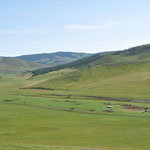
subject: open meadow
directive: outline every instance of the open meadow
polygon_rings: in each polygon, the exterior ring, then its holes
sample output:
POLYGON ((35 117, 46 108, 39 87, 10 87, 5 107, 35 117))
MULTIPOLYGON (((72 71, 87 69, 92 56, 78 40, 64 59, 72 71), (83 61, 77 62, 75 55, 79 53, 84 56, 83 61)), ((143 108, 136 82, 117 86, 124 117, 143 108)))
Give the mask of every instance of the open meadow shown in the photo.
POLYGON ((0 150, 150 150, 150 41, 150 1, 146 0, 78 0, 0 0, 0 150))
MULTIPOLYGON (((42 89, 40 88, 34 89, 35 85, 46 83, 45 79, 52 80, 60 76, 65 76, 71 73, 71 74, 76 70, 66 69, 66 70, 60 71, 31 78, 30 74, 20 77, 1 78, 0 81, 0 149, 5 150, 57 150, 121 150, 146 150, 150 149, 149 141, 150 129, 150 113, 145 111, 145 107, 150 108, 150 103, 146 103, 127 101, 122 101, 114 99, 112 100, 94 97, 94 93, 87 95, 80 95, 79 88, 77 91, 73 90, 71 92, 65 89, 60 88, 56 90, 52 89, 42 89), (108 108, 108 106, 112 106, 112 108, 108 108)), ((58 84, 56 81, 56 87, 58 84)))

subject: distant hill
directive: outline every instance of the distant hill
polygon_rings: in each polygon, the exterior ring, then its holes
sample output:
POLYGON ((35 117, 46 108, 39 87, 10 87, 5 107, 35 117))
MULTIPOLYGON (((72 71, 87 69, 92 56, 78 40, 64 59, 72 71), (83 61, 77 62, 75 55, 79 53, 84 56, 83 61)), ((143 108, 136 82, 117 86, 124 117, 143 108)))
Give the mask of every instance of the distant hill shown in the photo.
POLYGON ((150 62, 140 62, 138 63, 121 64, 113 65, 103 65, 95 66, 88 68, 89 67, 85 67, 78 69, 64 69, 50 73, 49 73, 33 77, 29 80, 35 83, 31 84, 26 87, 27 88, 38 89, 51 91, 51 93, 58 95, 64 94, 69 95, 78 95, 80 98, 80 95, 87 96, 91 96, 114 97, 118 97, 122 99, 134 99, 134 100, 138 99, 142 100, 145 99, 149 100, 150 98, 150 62), (53 89, 53 91, 50 90, 53 89))
POLYGON ((67 52, 58 52, 54 53, 47 53, 41 54, 25 55, 22 56, 16 57, 25 61, 29 61, 37 63, 46 65, 51 66, 55 66, 68 63, 75 61, 84 57, 90 56, 92 54, 83 53, 67 52))
POLYGON ((16 75, 21 74, 26 71, 30 71, 34 69, 37 69, 42 68, 47 66, 45 65, 43 65, 31 62, 27 62, 23 60, 17 58, 9 57, 0 57, 0 76, 2 76, 6 75, 4 76, 8 75, 6 76, 12 75, 16 75))
POLYGON ((34 77, 35 76, 40 74, 44 74, 49 72, 58 70, 66 68, 81 68, 94 66, 101 65, 107 65, 124 64, 132 63, 143 62, 149 62, 150 60, 150 44, 146 44, 148 45, 144 45, 131 48, 122 51, 108 52, 104 53, 100 53, 84 58, 67 64, 55 66, 53 67, 49 67, 41 69, 36 70, 32 72, 34 77))
POLYGON ((150 94, 150 45, 144 45, 140 46, 121 51, 98 54, 64 65, 48 68, 37 70, 33 72, 33 77, 29 80, 34 81, 38 81, 33 84, 26 87, 28 88, 45 90, 49 90, 53 89, 53 92, 60 92, 61 95, 65 90, 68 95, 98 96, 107 97, 117 97, 123 99, 134 99, 134 100, 138 99, 142 100, 145 99, 149 100, 150 94), (67 69, 61 69, 65 67, 67 69), (47 72, 53 72, 51 73, 46 73, 47 72))

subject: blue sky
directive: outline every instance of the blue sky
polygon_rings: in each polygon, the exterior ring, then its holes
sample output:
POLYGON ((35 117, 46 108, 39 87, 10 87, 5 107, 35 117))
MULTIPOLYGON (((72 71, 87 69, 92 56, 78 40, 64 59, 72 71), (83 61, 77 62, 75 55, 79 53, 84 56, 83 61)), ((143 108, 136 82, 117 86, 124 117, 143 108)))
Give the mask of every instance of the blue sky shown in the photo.
POLYGON ((57 51, 91 52, 92 53, 104 51, 119 50, 139 45, 150 43, 150 0, 0 0, 0 56, 13 56, 26 54, 41 53, 49 53, 57 51))

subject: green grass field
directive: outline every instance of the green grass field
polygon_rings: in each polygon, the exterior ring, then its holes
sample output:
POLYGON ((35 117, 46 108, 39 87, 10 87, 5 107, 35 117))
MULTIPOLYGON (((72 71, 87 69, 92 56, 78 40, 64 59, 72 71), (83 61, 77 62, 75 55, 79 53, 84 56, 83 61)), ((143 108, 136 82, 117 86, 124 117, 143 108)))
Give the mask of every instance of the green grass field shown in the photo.
MULTIPOLYGON (((12 145, 14 143, 22 143, 25 145, 43 145, 43 150, 45 145, 50 147, 50 145, 54 146, 73 147, 88 147, 92 149, 117 149, 137 149, 141 150, 150 148, 148 143, 149 141, 149 135, 150 131, 149 126, 149 118, 150 114, 146 113, 141 113, 145 110, 132 110, 124 109, 120 104, 122 103, 111 102, 114 108, 111 113, 103 110, 108 110, 105 105, 103 101, 90 101, 78 100, 76 103, 71 100, 69 102, 64 102, 64 100, 48 99, 40 98, 38 99, 29 97, 25 98, 23 97, 14 97, 3 97, 1 100, 0 110, 1 110, 0 120, 1 124, 0 132, 1 142, 4 143, 8 143, 12 145), (6 102, 6 100, 11 100, 13 99, 17 99, 13 101, 21 101, 19 102, 6 102), (80 101, 81 106, 77 105, 80 101), (75 110, 71 110, 70 108, 75 108, 75 110), (63 104, 67 103, 67 105, 63 104)), ((143 107, 146 104, 131 104, 134 105, 143 107)))
MULTIPOLYGON (((106 95, 98 92, 101 88, 97 86, 98 89, 92 91, 88 87, 93 82, 94 86, 103 81, 97 83, 92 81, 94 80, 103 79, 104 85, 108 87, 106 83, 111 80, 111 86, 115 86, 121 82, 126 82, 121 80, 127 78, 134 81, 136 74, 130 79, 132 76, 132 72, 137 72, 137 78, 142 75, 140 69, 147 72, 145 78, 149 77, 148 63, 147 66, 143 67, 121 66, 122 70, 117 67, 115 71, 109 72, 106 67, 100 68, 98 73, 92 68, 94 70, 84 70, 82 76, 80 76, 80 72, 75 72, 77 70, 67 69, 31 78, 30 74, 23 77, 10 77, 0 79, 0 149, 5 150, 121 150, 149 150, 150 148, 149 142, 150 128, 150 113, 143 112, 145 107, 150 108, 150 103, 142 103, 118 101, 110 101, 102 99, 98 99, 93 97, 86 97, 86 95, 106 95), (54 88, 54 90, 36 89, 31 88, 36 87, 54 88), (114 107, 112 108, 107 108, 108 104, 114 107), (129 73, 124 74, 127 69, 129 73), (133 69, 130 72, 130 67, 133 69), (75 74, 74 78, 71 77, 75 74), (87 91, 83 88, 86 87, 87 91)), ((114 91, 107 90, 109 91, 107 96, 113 96, 114 91)), ((140 84, 147 84, 148 79, 143 83, 140 81, 140 84)), ((137 93, 135 93, 137 98, 142 98, 137 93)), ((148 98, 147 94, 144 98, 148 98)), ((120 90, 121 95, 123 95, 120 90)), ((128 97, 133 97, 129 95, 128 97)))
POLYGON ((35 83, 27 87, 34 88, 40 87, 45 88, 50 88, 55 90, 53 91, 48 91, 48 93, 54 93, 64 95, 62 94, 75 95, 86 95, 93 96, 114 97, 119 97, 127 99, 145 99, 149 100, 150 94, 150 67, 149 69, 150 63, 148 62, 144 63, 126 64, 103 66, 99 66, 88 68, 77 70, 78 71, 69 69, 43 75, 36 76, 29 80, 30 81, 35 83), (42 78, 44 79, 42 82, 42 78))

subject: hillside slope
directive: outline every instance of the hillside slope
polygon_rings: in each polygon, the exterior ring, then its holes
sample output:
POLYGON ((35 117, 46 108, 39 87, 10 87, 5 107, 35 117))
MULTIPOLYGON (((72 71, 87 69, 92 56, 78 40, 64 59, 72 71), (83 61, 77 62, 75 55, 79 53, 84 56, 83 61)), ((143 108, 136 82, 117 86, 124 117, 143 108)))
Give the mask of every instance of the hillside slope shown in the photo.
POLYGON ((54 53, 47 53, 41 54, 25 55, 21 56, 17 57, 17 58, 27 61, 36 62, 34 63, 44 64, 50 66, 54 66, 63 64, 75 61, 84 57, 90 56, 92 54, 83 53, 67 52, 58 52, 54 53))
POLYGON ((0 57, 0 76, 13 75, 17 75, 22 73, 26 71, 30 71, 34 69, 38 69, 46 66, 44 65, 43 65, 31 62, 27 62, 17 58, 7 57, 0 57))
POLYGON ((53 91, 47 91, 49 92, 58 94, 75 95, 95 96, 112 97, 120 97, 130 99, 149 99, 150 95, 150 62, 144 62, 142 63, 125 64, 109 65, 104 65, 96 66, 88 68, 80 69, 76 70, 72 70, 72 72, 67 72, 64 70, 56 71, 55 74, 53 72, 47 74, 36 76, 30 79, 30 81, 38 81, 33 83, 35 84, 27 87, 29 88, 38 89, 44 90, 45 89, 53 89, 53 91))
POLYGON ((30 88, 49 89, 54 89, 53 93, 54 92, 69 94, 84 95, 94 96, 115 97, 120 97, 132 99, 149 99, 150 95, 150 44, 141 46, 122 51, 99 54, 94 55, 69 64, 48 68, 38 70, 33 72, 33 76, 31 80, 38 80, 38 82, 31 86, 29 86, 30 88), (72 69, 72 72, 66 72, 64 68, 68 68, 72 69), (55 71, 55 77, 51 72, 55 71), (40 77, 44 81, 39 82, 40 77), (54 76, 50 78, 47 76, 54 76), (47 72, 51 73, 43 74, 47 72))
POLYGON ((130 63, 145 62, 150 61, 150 44, 146 44, 148 45, 144 45, 136 47, 131 48, 123 51, 109 52, 105 53, 101 53, 90 56, 86 58, 81 59, 64 65, 60 65, 58 66, 45 68, 33 71, 33 76, 35 76, 41 74, 47 73, 53 71, 60 70, 58 69, 71 68, 77 68, 95 66, 99 65, 116 64, 123 64, 130 63))

